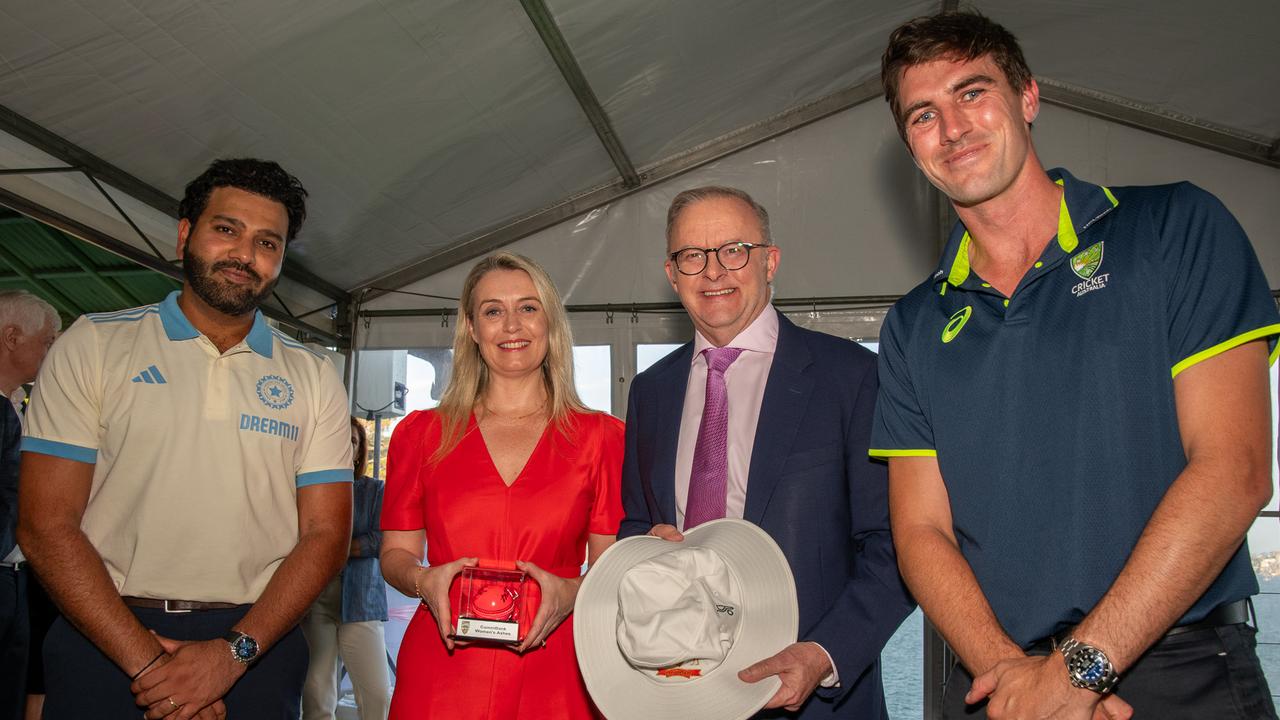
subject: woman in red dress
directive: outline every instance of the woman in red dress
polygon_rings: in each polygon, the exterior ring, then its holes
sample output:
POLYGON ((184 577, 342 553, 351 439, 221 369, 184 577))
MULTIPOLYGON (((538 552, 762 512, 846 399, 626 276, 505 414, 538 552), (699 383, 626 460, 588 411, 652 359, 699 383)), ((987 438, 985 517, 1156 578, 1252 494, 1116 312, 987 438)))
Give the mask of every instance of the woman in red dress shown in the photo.
POLYGON ((588 410, 578 398, 573 384, 571 335, 562 303, 546 273, 527 258, 502 252, 479 262, 466 278, 460 300, 452 375, 438 408, 411 414, 399 423, 391 438, 382 522, 384 533, 381 561, 386 580, 402 592, 422 599, 401 643, 390 720, 501 718, 598 718, 578 671, 569 616, 580 584, 583 559, 590 564, 614 541, 621 517, 620 480, 623 446, 623 423, 609 415, 588 410), (524 640, 517 646, 454 642, 450 610, 459 600, 457 576, 465 566, 523 569, 540 587, 541 603, 524 640))

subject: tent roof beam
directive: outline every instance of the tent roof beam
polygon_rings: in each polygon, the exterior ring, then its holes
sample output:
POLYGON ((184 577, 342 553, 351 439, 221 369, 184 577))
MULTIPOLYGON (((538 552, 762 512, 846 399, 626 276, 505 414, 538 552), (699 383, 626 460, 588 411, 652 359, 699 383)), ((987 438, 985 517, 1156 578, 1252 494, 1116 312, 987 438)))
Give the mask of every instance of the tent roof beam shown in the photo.
MULTIPOLYGON (((104 275, 84 250, 62 233, 56 232, 46 224, 31 221, 31 225, 52 244, 62 249, 79 267, 87 275, 96 281, 124 307, 132 307, 140 304, 140 299, 132 295, 123 284, 114 278, 104 275)), ((37 278, 42 274, 37 272, 37 278)))
POLYGON ((607 114, 584 75, 578 62, 553 17, 544 0, 521 0, 522 6, 583 111, 604 148, 610 157, 622 180, 622 185, 629 188, 638 186, 641 181, 607 114))
MULTIPOLYGON (((171 196, 0 104, 0 129, 28 144, 70 165, 69 171, 84 171, 93 179, 104 182, 170 217, 177 217, 179 201, 171 196)), ((347 300, 347 293, 337 286, 317 276, 290 258, 286 258, 282 273, 289 278, 335 300, 347 300)), ((35 172, 50 172, 49 168, 38 168, 35 172)))
POLYGON ((1280 168, 1280 140, 1260 137, 1188 116, 1163 111, 1131 100, 1073 85, 1046 77, 1036 77, 1042 99, 1051 104, 1215 151, 1275 168, 1280 168))
POLYGON ((783 112, 763 121, 737 129, 639 170, 640 184, 631 188, 619 182, 586 192, 509 223, 468 236, 448 247, 412 263, 401 269, 376 278, 353 290, 354 294, 367 287, 366 301, 387 293, 384 288, 399 288, 493 251, 571 218, 607 204, 749 147, 778 137, 798 128, 881 96, 881 82, 877 77, 783 112))
MULTIPOLYGON (((35 220, 82 239, 137 264, 182 282, 183 273, 180 267, 162 260, 134 246, 35 203, 8 190, 0 188, 0 204, 35 220)), ((332 333, 298 320, 275 308, 265 306, 261 308, 264 315, 296 329, 303 334, 305 340, 310 340, 334 347, 343 347, 346 343, 332 333)))

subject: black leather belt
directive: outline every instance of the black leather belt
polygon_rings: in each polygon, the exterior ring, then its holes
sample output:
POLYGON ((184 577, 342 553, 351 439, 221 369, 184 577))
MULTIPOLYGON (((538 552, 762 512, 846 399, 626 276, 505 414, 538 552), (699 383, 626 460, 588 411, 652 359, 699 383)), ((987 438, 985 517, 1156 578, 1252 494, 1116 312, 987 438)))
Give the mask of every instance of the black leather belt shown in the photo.
POLYGON ((1196 622, 1174 627, 1164 634, 1164 638, 1188 632, 1205 629, 1249 622, 1252 614, 1252 600, 1247 598, 1217 606, 1201 620, 1196 622))
POLYGON ((237 604, 218 602, 207 602, 183 600, 176 600, 145 598, 130 596, 121 596, 124 603, 129 606, 152 609, 160 609, 170 613, 185 613, 197 611, 236 609, 245 606, 237 604))
MULTIPOLYGON (((1162 636, 1161 640, 1174 636, 1195 631, 1249 622, 1253 616, 1251 599, 1247 598, 1217 606, 1199 621, 1173 627, 1162 636)), ((1067 631, 1055 637, 1044 638, 1035 642, 1030 646, 1029 651, 1050 652, 1067 637, 1072 633, 1067 631)))

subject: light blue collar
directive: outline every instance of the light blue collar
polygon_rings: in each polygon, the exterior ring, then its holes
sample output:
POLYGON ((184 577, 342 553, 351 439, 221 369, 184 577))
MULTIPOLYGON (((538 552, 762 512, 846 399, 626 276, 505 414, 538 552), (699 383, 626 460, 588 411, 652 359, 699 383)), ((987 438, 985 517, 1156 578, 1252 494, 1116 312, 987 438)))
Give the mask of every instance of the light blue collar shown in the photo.
MULTIPOLYGON (((168 339, 172 341, 179 341, 195 339, 201 335, 184 314, 178 304, 178 300, 181 290, 173 290, 159 305, 159 314, 168 339)), ((250 349, 267 359, 272 358, 273 346, 273 338, 272 333, 264 317, 260 311, 255 310, 253 324, 245 340, 250 349)))

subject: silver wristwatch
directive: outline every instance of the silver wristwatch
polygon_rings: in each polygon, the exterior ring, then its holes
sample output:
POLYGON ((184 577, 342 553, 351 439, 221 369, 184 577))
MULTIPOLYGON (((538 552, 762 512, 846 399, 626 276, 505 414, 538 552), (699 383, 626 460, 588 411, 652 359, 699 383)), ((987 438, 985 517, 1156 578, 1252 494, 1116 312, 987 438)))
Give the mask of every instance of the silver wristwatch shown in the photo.
POLYGON ((222 638, 228 642, 233 658, 242 665, 249 665, 257 659, 260 648, 255 638, 244 633, 232 630, 222 638))
POLYGON ((1078 641, 1072 637, 1068 637, 1058 648, 1064 656, 1070 681, 1073 686, 1102 694, 1110 693, 1119 679, 1111 661, 1101 649, 1078 641))

